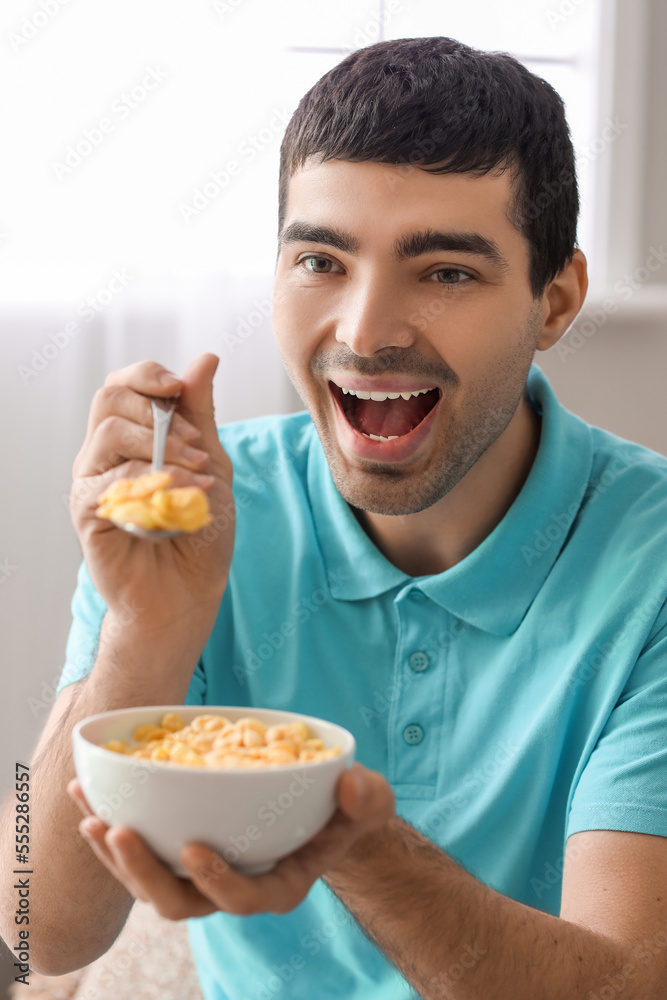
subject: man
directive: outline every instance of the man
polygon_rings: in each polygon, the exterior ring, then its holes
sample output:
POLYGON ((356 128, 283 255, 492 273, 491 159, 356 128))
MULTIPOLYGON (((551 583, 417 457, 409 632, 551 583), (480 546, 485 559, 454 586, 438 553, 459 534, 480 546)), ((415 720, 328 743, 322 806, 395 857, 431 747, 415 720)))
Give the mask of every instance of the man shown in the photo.
MULTIPOLYGON (((583 422, 562 409, 532 358, 559 341, 581 308, 587 288, 585 257, 576 245, 577 195, 573 154, 561 101, 549 86, 508 56, 477 52, 446 37, 382 42, 348 56, 306 95, 288 127, 282 148, 279 240, 273 320, 283 360, 309 412, 214 427, 211 386, 217 358, 204 354, 180 378, 147 361, 112 374, 93 402, 86 439, 75 463, 72 509, 84 556, 61 690, 33 761, 33 860, 41 879, 33 903, 34 966, 52 974, 86 963, 110 947, 136 896, 172 919, 188 918, 191 944, 206 998, 314 997, 510 999, 662 998, 667 961, 667 763, 666 460, 583 422), (245 879, 202 844, 183 849, 190 880, 176 878, 131 831, 88 817, 73 771, 68 741, 77 719, 119 706, 184 702, 279 707, 327 717, 356 733, 359 762, 338 784, 339 811, 321 834, 269 874, 245 879), (177 485, 197 483, 210 492, 214 530, 159 545, 144 544, 94 517, 95 498, 112 479, 144 471, 152 450, 148 396, 182 393, 166 453, 177 485)), ((11 926, 11 891, 5 891, 3 931, 11 926)))

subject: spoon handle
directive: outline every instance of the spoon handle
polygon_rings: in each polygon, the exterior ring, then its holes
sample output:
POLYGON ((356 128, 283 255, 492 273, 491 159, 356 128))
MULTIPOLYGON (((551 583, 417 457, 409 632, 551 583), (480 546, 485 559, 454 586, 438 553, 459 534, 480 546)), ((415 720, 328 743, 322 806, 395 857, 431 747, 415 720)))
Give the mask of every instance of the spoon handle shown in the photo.
POLYGON ((166 445, 169 429, 173 413, 178 403, 178 397, 159 398, 153 397, 151 403, 154 431, 153 437, 152 472, 159 472, 163 470, 166 445))

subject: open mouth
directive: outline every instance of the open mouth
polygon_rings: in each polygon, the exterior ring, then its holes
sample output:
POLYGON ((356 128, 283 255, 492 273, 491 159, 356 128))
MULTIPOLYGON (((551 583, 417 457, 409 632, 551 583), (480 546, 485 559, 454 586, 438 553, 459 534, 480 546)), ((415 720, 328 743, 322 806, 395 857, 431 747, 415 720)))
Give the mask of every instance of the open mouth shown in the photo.
POLYGON ((390 441, 408 435, 418 427, 438 403, 441 395, 440 388, 409 390, 399 392, 363 391, 342 388, 330 381, 330 388, 350 426, 359 433, 372 440, 379 441, 390 441))

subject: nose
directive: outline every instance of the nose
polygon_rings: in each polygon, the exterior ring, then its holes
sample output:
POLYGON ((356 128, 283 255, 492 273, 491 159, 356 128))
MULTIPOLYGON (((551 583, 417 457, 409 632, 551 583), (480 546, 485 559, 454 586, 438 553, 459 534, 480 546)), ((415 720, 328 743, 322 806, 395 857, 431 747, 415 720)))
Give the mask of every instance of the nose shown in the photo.
POLYGON ((336 341, 346 345, 358 356, 370 357, 386 348, 408 348, 414 344, 416 331, 409 321, 406 303, 401 301, 397 290, 387 278, 375 277, 359 278, 355 286, 351 286, 342 301, 336 329, 336 341))

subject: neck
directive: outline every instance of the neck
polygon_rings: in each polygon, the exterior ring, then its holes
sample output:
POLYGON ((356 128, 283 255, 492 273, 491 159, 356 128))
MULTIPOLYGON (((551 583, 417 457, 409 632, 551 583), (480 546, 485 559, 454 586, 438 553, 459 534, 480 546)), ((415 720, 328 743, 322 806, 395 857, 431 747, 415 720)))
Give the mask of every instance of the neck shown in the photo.
POLYGON ((355 509, 355 514, 368 535, 388 560, 404 572, 413 577, 443 572, 463 559, 485 539, 502 519, 520 491, 532 467, 539 445, 541 421, 528 402, 524 394, 511 421, 503 432, 452 490, 429 508, 414 514, 389 516, 355 509))

